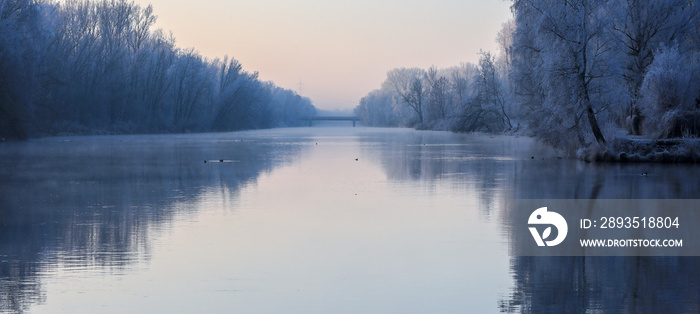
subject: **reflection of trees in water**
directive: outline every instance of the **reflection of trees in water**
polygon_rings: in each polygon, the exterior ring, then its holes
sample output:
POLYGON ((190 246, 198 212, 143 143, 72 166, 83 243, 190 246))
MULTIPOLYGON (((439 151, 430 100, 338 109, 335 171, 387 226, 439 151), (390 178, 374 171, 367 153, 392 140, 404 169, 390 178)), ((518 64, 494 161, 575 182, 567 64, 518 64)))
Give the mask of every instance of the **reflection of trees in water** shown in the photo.
MULTIPOLYGON (((519 257, 511 259, 511 269, 515 283, 510 295, 500 306, 503 312, 579 312, 598 310, 617 312, 683 313, 696 312, 700 309, 700 257, 519 257)), ((637 198, 680 199, 693 199, 700 188, 699 170, 692 165, 630 164, 594 164, 575 161, 560 161, 547 163, 523 163, 516 167, 512 181, 513 198, 552 199, 633 199, 637 198)), ((507 213, 504 223, 510 230, 527 227, 517 223, 526 220, 529 213, 507 213), (519 220, 512 217, 522 215, 519 220)), ((510 239, 511 246, 532 239, 510 239)), ((512 230, 510 234, 520 234, 512 230)))
MULTIPOLYGON (((196 210, 197 199, 204 191, 226 194, 225 199, 234 202, 240 186, 255 179, 261 172, 270 170, 277 165, 299 154, 300 145, 274 145, 260 139, 236 141, 221 135, 193 135, 177 137, 121 137, 73 138, 65 142, 50 139, 25 143, 16 143, 0 152, 0 290, 0 311, 22 312, 33 303, 42 302, 39 273, 49 271, 52 264, 77 269, 96 267, 118 273, 132 261, 147 259, 149 254, 149 239, 176 216, 196 210), (206 159, 222 159, 238 161, 230 163, 202 163, 206 159)), ((236 204, 223 204, 234 209, 236 204)))
MULTIPOLYGON (((700 187, 700 169, 691 165, 643 164, 598 164, 558 158, 556 153, 540 148, 523 139, 481 136, 457 136, 440 133, 417 132, 414 136, 396 136, 391 134, 371 139, 384 144, 380 159, 389 180, 413 180, 434 182, 454 176, 457 190, 473 190, 478 194, 482 214, 489 215, 496 209, 503 210, 504 229, 514 236, 513 228, 526 227, 516 225, 518 213, 509 212, 508 202, 512 199, 627 199, 642 198, 683 199, 696 198, 700 187)), ((700 308, 700 257, 512 257, 511 264, 514 286, 509 296, 498 305, 500 310, 508 312, 549 312, 562 313, 604 310, 615 312, 697 312, 700 308)), ((532 240, 511 238, 509 244, 532 240)))
MULTIPOLYGON (((473 190, 478 192, 480 208, 483 214, 490 215, 500 194, 504 192, 503 186, 510 177, 515 159, 529 158, 531 151, 529 139, 500 136, 453 134, 446 132, 417 132, 410 134, 402 133, 398 135, 392 133, 378 134, 367 138, 368 141, 377 141, 382 143, 379 160, 389 180, 403 181, 408 180, 424 181, 431 188, 438 182, 449 182, 457 190, 473 190)), ((554 152, 548 150, 543 152, 549 156, 554 152)))
POLYGON ((512 185, 515 198, 534 199, 637 199, 641 198, 676 199, 695 198, 700 187, 700 181, 696 179, 700 172, 696 166, 687 164, 643 164, 589 163, 573 160, 545 160, 518 163, 514 166, 512 185))
POLYGON ((696 313, 700 307, 700 288, 697 283, 700 276, 700 264, 697 257, 513 257, 511 264, 515 286, 507 300, 501 301, 500 310, 506 312, 547 313, 572 313, 596 311, 631 313, 641 312, 648 313, 696 313))

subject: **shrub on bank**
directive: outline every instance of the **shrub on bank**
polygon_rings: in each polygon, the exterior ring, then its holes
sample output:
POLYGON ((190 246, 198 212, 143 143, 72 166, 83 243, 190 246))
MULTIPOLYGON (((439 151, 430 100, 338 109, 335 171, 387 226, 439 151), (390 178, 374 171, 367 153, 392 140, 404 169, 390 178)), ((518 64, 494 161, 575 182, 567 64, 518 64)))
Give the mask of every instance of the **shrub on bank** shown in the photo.
POLYGON ((700 162, 700 139, 694 138, 670 139, 641 139, 615 138, 606 150, 597 145, 578 150, 577 153, 577 158, 587 161, 618 162, 655 162, 670 163, 685 162, 696 163, 700 162))

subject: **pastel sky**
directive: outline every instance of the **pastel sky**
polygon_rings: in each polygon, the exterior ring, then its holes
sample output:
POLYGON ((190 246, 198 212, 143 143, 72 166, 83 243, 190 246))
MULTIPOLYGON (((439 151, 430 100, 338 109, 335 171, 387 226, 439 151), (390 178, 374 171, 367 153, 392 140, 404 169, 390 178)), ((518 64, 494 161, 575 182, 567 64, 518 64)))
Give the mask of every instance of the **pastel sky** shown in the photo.
POLYGON ((259 71, 261 79, 271 81, 280 86, 297 91, 306 96, 320 109, 353 109, 369 91, 379 88, 389 70, 399 67, 447 67, 466 62, 477 62, 479 49, 496 51, 495 37, 502 24, 511 17, 510 1, 502 0, 341 0, 134 0, 142 6, 151 3, 158 18, 157 27, 172 31, 179 47, 193 47, 205 57, 212 58, 228 55, 239 60, 247 71, 259 71))

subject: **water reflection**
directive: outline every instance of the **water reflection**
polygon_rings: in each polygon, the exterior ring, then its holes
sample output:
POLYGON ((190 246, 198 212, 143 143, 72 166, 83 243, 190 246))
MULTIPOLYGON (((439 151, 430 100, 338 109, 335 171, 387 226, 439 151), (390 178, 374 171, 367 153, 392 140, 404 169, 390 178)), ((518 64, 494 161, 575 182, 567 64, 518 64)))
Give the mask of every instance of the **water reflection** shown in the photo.
POLYGON ((505 312, 548 313, 570 313, 604 311, 609 312, 638 313, 697 313, 700 308, 700 290, 698 282, 700 275, 700 264, 697 257, 519 257, 511 259, 511 267, 515 281, 515 286, 510 296, 501 302, 500 309, 505 312))
POLYGON ((0 148, 0 266, 0 312, 24 312, 33 304, 44 302, 46 297, 42 290, 40 276, 60 268, 64 271, 94 269, 111 273, 122 273, 136 262, 148 260, 150 256, 149 241, 177 217, 190 215, 197 208, 191 204, 202 194, 215 192, 217 198, 228 201, 227 208, 235 209, 236 196, 242 185, 253 183, 258 175, 290 161, 299 155, 307 139, 300 137, 284 141, 278 139, 284 135, 269 131, 263 135, 255 133, 213 134, 178 136, 133 136, 54 138, 31 141, 26 143, 8 143, 0 148), (203 163, 208 159, 225 159, 235 161, 230 163, 203 163))
MULTIPOLYGON (((695 313, 700 310, 700 258, 696 257, 512 257, 511 264, 515 285, 510 296, 502 301, 501 310, 505 312, 587 312, 601 310, 608 312, 695 313)), ((700 188, 698 167, 691 165, 619 164, 593 164, 574 161, 560 161, 538 166, 525 164, 516 167, 513 183, 513 198, 552 199, 695 199, 700 188), (641 176, 646 172, 649 176, 641 176)), ((523 239, 511 239, 510 246, 516 245, 523 239)), ((516 228, 524 226, 512 226, 512 219, 507 228, 516 228)), ((514 217, 524 213, 509 213, 514 217)))
MULTIPOLYGON (((239 310, 243 312, 462 312, 583 312, 588 311, 697 312, 700 308, 699 258, 615 257, 508 257, 508 246, 518 245, 512 231, 515 213, 509 209, 509 201, 520 198, 694 198, 700 189, 699 168, 687 165, 595 164, 573 161, 526 138, 378 129, 331 128, 172 136, 132 136, 49 139, 0 145, 0 312, 21 312, 58 298, 45 292, 46 286, 61 289, 75 288, 54 283, 51 274, 70 271, 80 275, 91 271, 122 275, 120 289, 129 290, 130 305, 140 311, 171 309, 196 312, 239 310), (162 233, 173 245, 153 248, 162 233), (231 211, 235 217, 222 217, 217 210, 231 211), (143 263, 152 268, 135 275, 143 263), (232 162, 203 163, 221 158, 232 162), (159 302, 140 301, 147 295, 159 302)), ((87 278, 88 289, 124 296, 124 291, 98 285, 103 278, 87 278)), ((99 304, 120 305, 124 300, 112 298, 99 304)))
MULTIPOLYGON (((532 199, 696 199, 700 186, 700 169, 693 165, 626 164, 594 164, 563 158, 553 151, 523 138, 427 133, 418 133, 401 140, 387 139, 387 149, 380 158, 388 177, 393 180, 418 180, 432 182, 447 180, 467 185, 459 188, 465 191, 473 189, 479 194, 481 214, 489 216, 501 211, 503 233, 509 237, 508 243, 512 246, 523 240, 512 238, 513 221, 524 221, 511 218, 523 214, 510 212, 509 201, 517 198, 532 199)), ((510 263, 514 286, 508 296, 501 300, 497 310, 504 312, 549 313, 588 312, 602 310, 608 312, 694 313, 700 311, 700 257, 531 257, 513 256, 510 263)))

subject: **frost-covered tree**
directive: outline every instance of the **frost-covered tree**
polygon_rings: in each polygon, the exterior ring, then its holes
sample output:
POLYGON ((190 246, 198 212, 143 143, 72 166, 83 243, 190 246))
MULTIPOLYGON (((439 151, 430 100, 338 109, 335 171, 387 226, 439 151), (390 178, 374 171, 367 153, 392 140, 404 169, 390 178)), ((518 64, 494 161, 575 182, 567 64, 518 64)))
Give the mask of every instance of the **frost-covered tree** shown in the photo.
POLYGON ((516 28, 513 34, 511 50, 511 71, 509 79, 511 85, 513 101, 517 104, 519 112, 530 121, 535 117, 545 101, 547 87, 541 74, 546 71, 542 56, 543 48, 540 47, 539 36, 539 31, 534 25, 534 19, 540 12, 526 2, 515 1, 513 5, 513 9, 515 13, 515 20, 516 28))
POLYGON ((464 105, 467 101, 473 97, 474 91, 472 90, 474 79, 477 75, 478 71, 478 67, 471 63, 463 63, 460 65, 448 69, 452 96, 452 103, 451 114, 454 115, 461 112, 464 105))
POLYGON ((415 68, 401 68, 390 70, 380 89, 371 92, 363 98, 355 111, 367 125, 378 126, 412 126, 418 128, 471 132, 478 131, 498 133, 512 128, 511 114, 503 81, 505 80, 493 55, 485 52, 479 66, 469 63, 445 69, 439 69, 434 66, 426 70, 415 68))
POLYGON ((529 126, 534 135, 555 146, 570 149, 589 146, 593 140, 604 147, 607 142, 598 116, 608 109, 615 96, 615 59, 611 52, 610 17, 606 0, 586 0, 566 1, 544 0, 516 0, 513 6, 516 16, 517 28, 514 39, 514 66, 513 83, 519 85, 516 90, 524 96, 521 103, 529 119, 529 126))
POLYGON ((464 64, 463 65, 446 69, 439 69, 433 66, 427 70, 416 68, 399 68, 390 70, 380 89, 371 92, 361 99, 356 111, 365 124, 375 126, 414 126, 420 128, 449 129, 456 115, 462 111, 461 107, 465 100, 471 96, 471 84, 475 72, 473 64, 464 64))
POLYGON ((402 103, 412 109, 415 113, 418 120, 417 122, 421 124, 424 122, 424 110, 423 105, 425 101, 424 97, 425 97, 423 80, 425 76, 425 71, 418 68, 400 68, 388 71, 386 83, 393 88, 402 103))
MULTIPOLYGON (((625 109, 624 115, 628 117, 627 121, 636 121, 640 119, 637 103, 640 97, 641 86, 648 68, 654 60, 656 51, 663 45, 680 45, 681 51, 692 50, 692 38, 698 31, 698 2, 689 0, 617 0, 612 2, 609 10, 614 14, 614 28, 619 38, 618 42, 620 46, 624 78, 626 82, 630 98, 629 104, 625 109)), ((639 134, 638 122, 627 126, 632 133, 639 134)))
POLYGON ((271 115, 273 118, 269 123, 276 123, 276 126, 285 126, 287 127, 304 125, 305 121, 301 120, 316 115, 317 111, 308 98, 301 96, 295 92, 290 90, 281 88, 270 82, 262 84, 270 95, 271 103, 271 115))
POLYGON ((482 52, 479 62, 479 72, 475 82, 477 89, 478 97, 489 109, 498 113, 505 129, 511 129, 513 126, 510 118, 510 114, 507 109, 506 96, 507 90, 503 83, 503 77, 499 75, 496 64, 495 57, 489 52, 482 52))
POLYGON ((173 37, 153 28, 157 18, 151 6, 142 7, 129 0, 68 0, 60 2, 21 0, 0 0, 0 137, 24 137, 34 135, 66 133, 106 133, 143 132, 220 131, 302 124, 300 117, 314 115, 315 109, 308 99, 258 79, 257 74, 244 71, 236 61, 207 60, 192 49, 177 48, 173 37))
POLYGON ((366 126, 391 127, 399 126, 398 118, 392 106, 393 98, 391 91, 380 89, 371 92, 362 98, 359 105, 355 108, 354 112, 363 122, 366 126))
POLYGON ((644 124, 645 130, 649 135, 659 138, 666 138, 687 136, 700 137, 700 52, 689 54, 681 54, 677 46, 673 47, 664 48, 655 54, 654 61, 649 65, 648 70, 641 87, 639 106, 645 118, 644 124))
POLYGON ((202 114, 208 111, 207 105, 211 103, 212 89, 214 83, 212 79, 214 77, 210 71, 211 70, 202 58, 191 50, 183 52, 176 57, 172 72, 174 82, 173 87, 173 105, 172 124, 175 129, 180 130, 191 130, 195 128, 197 123, 203 122, 202 114))
POLYGON ((472 81, 473 96, 464 103, 458 119, 453 129, 462 132, 471 132, 480 131, 494 133, 502 132, 513 128, 509 114, 506 109, 506 91, 503 83, 503 79, 499 74, 494 56, 489 52, 482 51, 478 67, 472 81))
POLYGON ((450 107, 449 84, 448 79, 438 73, 438 69, 433 66, 426 73, 425 79, 427 90, 427 107, 426 105, 427 120, 434 121, 444 119, 447 117, 449 108, 450 107))
POLYGON ((500 69, 501 74, 504 78, 508 78, 512 69, 513 51, 513 36, 515 32, 516 27, 514 19, 509 19, 508 21, 502 24, 501 28, 498 33, 496 39, 500 53, 499 57, 503 60, 500 62, 502 69, 500 69))
POLYGON ((30 0, 0 0, 0 137, 17 138, 25 138, 30 134, 29 125, 32 119, 32 104, 37 85, 36 74, 37 63, 40 57, 39 42, 41 35, 39 28, 39 14, 37 4, 30 0))

